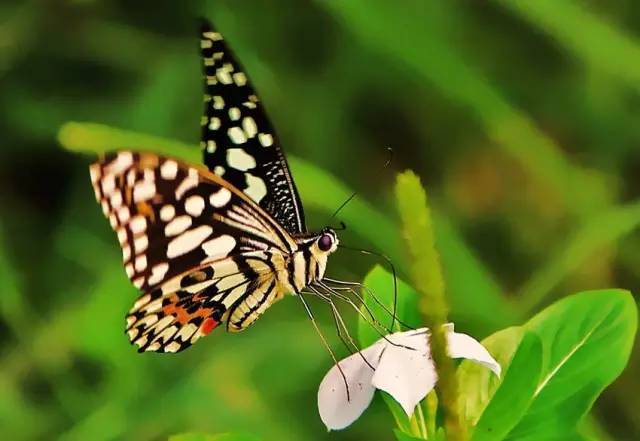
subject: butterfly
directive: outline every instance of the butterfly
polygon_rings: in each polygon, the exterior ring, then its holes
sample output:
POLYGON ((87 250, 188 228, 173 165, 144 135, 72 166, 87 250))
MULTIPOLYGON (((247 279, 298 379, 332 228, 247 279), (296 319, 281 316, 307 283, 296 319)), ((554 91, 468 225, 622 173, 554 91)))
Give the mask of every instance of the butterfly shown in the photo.
POLYGON ((295 295, 323 279, 329 255, 335 251, 339 242, 335 230, 327 227, 316 233, 307 231, 302 205, 282 149, 262 104, 241 65, 237 62, 221 34, 205 21, 201 29, 201 45, 205 90, 201 140, 206 168, 151 153, 121 151, 107 155, 90 166, 90 175, 96 198, 118 237, 128 278, 142 293, 126 316, 126 334, 139 351, 178 352, 187 348, 221 324, 233 332, 242 331, 255 322, 271 305, 290 293, 295 295))

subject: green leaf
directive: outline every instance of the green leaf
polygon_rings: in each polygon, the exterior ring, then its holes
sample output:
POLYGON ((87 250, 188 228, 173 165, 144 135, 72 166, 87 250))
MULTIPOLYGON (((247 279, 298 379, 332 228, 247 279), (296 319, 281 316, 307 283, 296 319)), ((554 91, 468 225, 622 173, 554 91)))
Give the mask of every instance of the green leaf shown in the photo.
MULTIPOLYGON (((469 426, 475 426, 487 405, 500 385, 501 380, 485 367, 465 359, 458 368, 458 379, 461 395, 460 400, 461 414, 469 426)), ((506 374, 525 333, 523 327, 511 327, 494 333, 481 342, 501 366, 506 374)))
POLYGON ((232 433, 211 435, 207 434, 199 433, 185 433, 181 434, 173 435, 169 437, 168 441, 258 441, 258 438, 252 435, 244 434, 232 433))
POLYGON ((394 433, 397 440, 398 441, 420 441, 424 440, 424 438, 420 438, 412 435, 410 435, 398 429, 394 429, 394 433))
POLYGON ((577 294, 566 298, 544 310, 523 326, 505 329, 485 339, 483 344, 506 371, 501 381, 496 380, 489 371, 468 361, 463 362, 458 370, 460 389, 464 394, 461 398, 461 412, 470 426, 476 426, 471 441, 499 440, 503 439, 534 441, 540 440, 583 439, 576 431, 579 421, 591 407, 600 392, 618 376, 626 364, 637 328, 637 311, 631 295, 626 291, 611 289, 577 294))
POLYGON ((544 354, 542 376, 535 392, 532 404, 524 418, 510 433, 509 439, 526 440, 538 440, 557 439, 559 435, 573 432, 577 424, 591 407, 597 397, 622 371, 627 363, 637 329, 637 308, 630 293, 622 290, 609 289, 581 293, 566 298, 554 304, 537 315, 528 322, 525 328, 537 334, 541 340, 544 354))
MULTIPOLYGON (((507 369, 503 379, 498 386, 475 427, 471 441, 501 441, 521 419, 531 404, 540 375, 542 363, 542 349, 540 340, 534 333, 525 332, 507 369)), ((493 346, 489 342, 487 345, 489 349, 493 346)), ((488 369, 484 368, 484 374, 488 373, 488 369)), ((493 340, 499 342, 499 337, 493 340)), ((506 340, 510 339, 508 335, 506 340)))
MULTIPOLYGON (((366 308, 362 307, 362 314, 358 321, 358 336, 360 344, 364 347, 371 345, 381 337, 364 317, 370 319, 369 312, 387 327, 391 325, 391 316, 389 312, 393 312, 394 304, 393 276, 380 266, 376 266, 365 276, 364 283, 368 290, 364 294, 364 304, 366 308), (378 301, 374 300, 375 295, 378 301)), ((397 283, 396 317, 404 323, 412 327, 420 327, 420 318, 417 308, 418 297, 416 291, 404 281, 398 278, 397 283)), ((394 324, 398 330, 399 321, 394 324)))

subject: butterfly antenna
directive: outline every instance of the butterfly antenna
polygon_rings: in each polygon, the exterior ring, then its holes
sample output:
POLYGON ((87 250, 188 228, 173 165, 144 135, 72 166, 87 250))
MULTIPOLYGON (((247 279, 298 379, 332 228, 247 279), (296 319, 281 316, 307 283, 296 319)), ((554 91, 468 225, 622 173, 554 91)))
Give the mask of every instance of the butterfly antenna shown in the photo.
MULTIPOLYGON (((331 219, 332 219, 337 216, 337 215, 347 204, 353 200, 358 193, 357 192, 353 192, 334 212, 331 217, 331 219)), ((382 170, 386 169, 391 163, 393 159, 393 149, 390 147, 386 147, 386 149, 389 155, 386 162, 385 163, 382 168, 382 170)))

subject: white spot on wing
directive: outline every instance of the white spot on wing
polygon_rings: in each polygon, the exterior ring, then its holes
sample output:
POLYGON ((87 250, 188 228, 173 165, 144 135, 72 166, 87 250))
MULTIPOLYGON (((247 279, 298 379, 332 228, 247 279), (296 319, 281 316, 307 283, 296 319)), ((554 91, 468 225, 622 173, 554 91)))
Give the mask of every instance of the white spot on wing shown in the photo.
POLYGON ((145 278, 141 276, 133 280, 132 282, 136 288, 141 288, 144 283, 145 279, 145 278))
POLYGON ((128 261, 131 256, 131 249, 129 245, 124 245, 122 248, 123 261, 126 262, 128 261))
POLYGON ((127 239, 127 234, 124 228, 121 228, 117 230, 117 236, 120 244, 123 245, 126 243, 127 239))
POLYGON ((180 348, 181 347, 180 343, 174 341, 168 344, 164 347, 164 351, 169 353, 173 353, 177 352, 180 348))
POLYGON ((227 151, 227 163, 232 167, 238 170, 242 171, 246 171, 256 166, 255 159, 250 155, 246 153, 243 149, 239 148, 232 148, 227 151))
POLYGON ((207 31, 202 34, 204 38, 211 39, 209 40, 215 41, 222 40, 222 37, 220 33, 211 31, 207 31))
POLYGON ((150 276, 148 282, 151 286, 162 281, 165 275, 169 268, 168 263, 164 262, 166 263, 161 263, 156 265, 152 267, 150 276))
POLYGON ((99 164, 93 164, 89 167, 90 173, 90 175, 92 183, 95 184, 97 183, 101 174, 99 164))
POLYGON ((210 121, 208 126, 209 130, 217 130, 220 126, 220 119, 217 117, 212 117, 210 120, 210 121))
POLYGON ((167 249, 167 258, 173 258, 182 255, 198 247, 213 231, 212 227, 206 225, 202 225, 191 230, 186 231, 169 242, 167 249))
POLYGON ((181 328, 176 337, 180 337, 182 341, 187 341, 197 330, 198 329, 196 325, 192 323, 188 323, 181 328))
POLYGON ((233 74, 233 78, 237 86, 243 86, 247 83, 247 79, 244 73, 242 72, 237 72, 233 74))
POLYGON ((170 180, 174 180, 177 174, 178 166, 177 162, 172 160, 166 160, 162 165, 160 169, 161 175, 163 179, 170 180))
POLYGON ((224 101, 222 97, 218 95, 214 95, 216 96, 213 96, 213 105, 214 109, 219 110, 223 109, 224 107, 224 101))
POLYGON ((148 239, 146 235, 142 235, 134 239, 134 249, 136 254, 138 254, 146 250, 148 246, 148 239))
POLYGON ((101 203, 101 207, 104 215, 107 216, 109 215, 109 205, 107 201, 105 200, 104 199, 101 203))
POLYGON ((187 177, 185 177, 178 187, 175 192, 176 196, 176 199, 180 199, 186 191, 198 185, 198 174, 196 169, 190 168, 187 177))
POLYGON ((225 168, 219 165, 217 166, 215 166, 214 171, 215 174, 219 176, 222 176, 225 172, 225 168))
POLYGON ((236 240, 231 236, 226 234, 210 240, 202 244, 202 248, 209 257, 215 258, 219 258, 226 257, 231 250, 236 246, 236 240))
POLYGON ((133 217, 129 225, 129 227, 133 234, 138 234, 144 232, 146 229, 146 220, 143 216, 139 215, 138 215, 134 217, 133 217))
POLYGON ((231 69, 228 69, 230 65, 226 64, 223 67, 216 69, 216 75, 219 81, 223 84, 231 84, 232 82, 231 73, 231 69))
POLYGON ((260 133, 258 136, 259 141, 263 147, 268 147, 272 145, 273 143, 273 138, 271 134, 260 133))
POLYGON ((107 173, 111 173, 117 175, 122 173, 133 164, 133 156, 131 152, 119 152, 115 160, 110 163, 106 168, 107 173))
POLYGON ((249 173, 245 173, 246 183, 247 181, 247 188, 243 191, 257 203, 259 203, 262 199, 267 194, 267 190, 263 180, 249 173))
POLYGON ((241 128, 236 126, 235 126, 228 129, 228 135, 234 144, 240 144, 245 143, 247 139, 245 134, 241 128))
POLYGON ((228 203, 231 198, 231 192, 227 189, 222 187, 216 192, 211 194, 209 201, 211 205, 217 208, 223 207, 228 203))
POLYGON ((147 266, 147 259, 145 255, 141 255, 136 257, 135 262, 135 267, 136 271, 141 272, 145 270, 147 266))
POLYGON ((239 120, 240 116, 240 111, 237 107, 233 107, 229 109, 229 116, 232 121, 236 121, 239 120))
POLYGON ((113 191, 115 187, 115 180, 114 175, 110 174, 106 175, 105 175, 102 181, 102 191, 105 196, 106 196, 110 195, 111 191, 113 191))
POLYGON ((134 202, 139 202, 147 200, 153 197, 156 192, 156 188, 154 182, 144 180, 136 184, 134 188, 133 195, 134 202))
POLYGON ((189 214, 193 216, 200 216, 205 206, 205 203, 202 197, 198 195, 193 195, 186 199, 185 204, 185 211, 189 214))
POLYGON ((117 215, 119 219, 121 224, 125 223, 129 220, 130 216, 130 211, 128 207, 126 206, 122 206, 118 211, 117 215))
POLYGON ((166 236, 175 236, 184 232, 187 228, 191 226, 192 222, 191 216, 187 215, 184 215, 177 217, 167 224, 164 231, 166 236))
POLYGON ((162 207, 160 211, 160 218, 165 222, 167 222, 174 218, 175 213, 175 210, 174 206, 167 204, 162 207))
POLYGON ((112 195, 110 199, 110 203, 112 208, 114 209, 118 209, 122 204, 123 200, 122 199, 122 195, 121 191, 115 191, 112 195))
POLYGON ((246 134, 247 138, 253 138, 257 133, 257 126, 254 119, 252 117, 248 116, 243 119, 243 129, 246 134))

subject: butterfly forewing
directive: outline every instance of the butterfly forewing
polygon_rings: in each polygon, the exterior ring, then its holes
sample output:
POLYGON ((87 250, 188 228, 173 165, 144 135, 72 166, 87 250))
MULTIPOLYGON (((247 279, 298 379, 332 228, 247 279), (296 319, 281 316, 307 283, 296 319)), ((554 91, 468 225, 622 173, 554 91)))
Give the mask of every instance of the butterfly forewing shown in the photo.
POLYGON ((203 62, 205 89, 205 111, 202 120, 202 143, 204 150, 204 161, 209 169, 242 191, 257 203, 291 234, 306 232, 303 210, 285 158, 274 130, 267 117, 263 106, 242 66, 237 62, 223 39, 222 35, 205 22, 201 31, 201 50, 203 62))
POLYGON ((152 154, 127 152, 120 152, 92 165, 90 170, 96 196, 117 235, 122 248, 125 271, 136 287, 147 291, 176 276, 210 262, 244 252, 272 249, 289 252, 292 239, 259 208, 238 191, 210 173, 171 159, 152 154))

